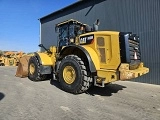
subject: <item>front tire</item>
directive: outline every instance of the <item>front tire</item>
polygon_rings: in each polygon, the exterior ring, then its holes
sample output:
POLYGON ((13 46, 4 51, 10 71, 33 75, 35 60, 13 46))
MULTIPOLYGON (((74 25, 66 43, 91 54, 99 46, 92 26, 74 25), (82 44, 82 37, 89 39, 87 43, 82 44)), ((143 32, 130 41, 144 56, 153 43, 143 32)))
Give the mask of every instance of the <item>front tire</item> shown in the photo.
POLYGON ((89 78, 87 72, 87 71, 83 61, 78 56, 74 55, 69 55, 64 58, 63 59, 61 62, 59 69, 59 73, 58 75, 60 84, 63 90, 67 91, 68 92, 76 94, 84 92, 89 89, 90 76, 89 78))
POLYGON ((38 81, 45 80, 46 79, 46 75, 41 75, 40 72, 40 64, 38 60, 35 56, 33 56, 29 59, 28 70, 28 78, 33 81, 38 81))

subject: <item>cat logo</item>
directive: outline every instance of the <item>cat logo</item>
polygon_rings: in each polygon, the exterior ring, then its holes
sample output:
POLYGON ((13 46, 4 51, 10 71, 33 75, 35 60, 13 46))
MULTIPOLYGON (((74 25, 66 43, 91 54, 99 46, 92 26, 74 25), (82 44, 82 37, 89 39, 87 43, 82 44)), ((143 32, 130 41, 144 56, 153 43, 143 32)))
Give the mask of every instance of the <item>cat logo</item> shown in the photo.
POLYGON ((84 38, 80 38, 80 43, 82 44, 86 43, 86 39, 87 39, 85 36, 84 38))

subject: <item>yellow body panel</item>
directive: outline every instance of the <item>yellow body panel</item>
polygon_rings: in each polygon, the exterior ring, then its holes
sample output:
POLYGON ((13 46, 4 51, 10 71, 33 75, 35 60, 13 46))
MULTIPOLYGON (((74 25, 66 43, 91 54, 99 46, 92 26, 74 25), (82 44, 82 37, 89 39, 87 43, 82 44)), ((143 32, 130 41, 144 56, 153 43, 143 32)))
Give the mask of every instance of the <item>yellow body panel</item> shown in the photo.
POLYGON ((53 54, 48 54, 47 52, 41 53, 37 53, 39 56, 41 60, 42 65, 49 65, 54 66, 56 61, 56 56, 55 58, 56 52, 56 47, 54 46, 52 46, 51 45, 50 50, 52 53, 53 54))
MULTIPOLYGON (((116 35, 115 33, 113 34, 112 32, 112 34, 109 32, 110 33, 106 32, 103 35, 102 33, 95 36, 96 38, 96 40, 99 38, 100 38, 104 37, 103 38, 105 42, 104 41, 104 46, 100 46, 96 43, 97 45, 96 47, 98 53, 99 51, 101 61, 100 63, 100 67, 104 69, 117 69, 118 65, 119 67, 120 61, 120 55, 119 40, 119 35, 118 31, 116 35)), ((98 42, 98 41, 95 41, 97 42, 98 42)))
POLYGON ((95 66, 99 66, 95 68, 98 70, 101 69, 110 69, 114 70, 117 69, 121 62, 120 59, 120 55, 119 38, 119 32, 109 31, 99 31, 97 32, 93 32, 81 35, 80 37, 88 35, 90 35, 94 34, 94 41, 91 43, 93 44, 83 45, 83 47, 87 47, 85 46, 92 48, 92 51, 95 51, 90 53, 90 52, 91 51, 87 50, 91 56, 92 57, 94 58, 98 56, 98 59, 100 60, 94 59, 92 59, 95 64, 96 62, 95 66))
POLYGON ((100 63, 99 58, 96 52, 95 53, 95 49, 94 51, 91 47, 87 46, 81 46, 86 49, 90 55, 91 58, 95 66, 96 70, 99 70, 100 68, 100 63))
POLYGON ((119 79, 118 74, 119 73, 115 70, 99 69, 101 70, 97 70, 97 74, 99 78, 98 80, 97 78, 97 82, 100 83, 101 83, 103 79, 104 83, 108 83, 113 82, 119 79))
POLYGON ((39 56, 41 60, 42 65, 53 65, 53 63, 51 57, 52 56, 50 56, 46 53, 38 53, 39 56))

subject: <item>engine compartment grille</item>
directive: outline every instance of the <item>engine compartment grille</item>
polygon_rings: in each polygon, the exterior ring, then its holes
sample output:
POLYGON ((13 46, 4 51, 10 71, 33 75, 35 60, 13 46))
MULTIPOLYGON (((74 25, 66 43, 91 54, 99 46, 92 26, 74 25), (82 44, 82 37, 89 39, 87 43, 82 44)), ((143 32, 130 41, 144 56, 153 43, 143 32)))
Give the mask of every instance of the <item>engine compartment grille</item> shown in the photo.
POLYGON ((120 39, 119 37, 120 46, 121 62, 124 63, 129 63, 130 67, 130 69, 136 69, 139 65, 141 61, 140 45, 139 37, 135 34, 130 33, 132 32, 128 33, 122 33, 124 32, 120 33, 120 39))
POLYGON ((97 47, 100 53, 100 59, 101 63, 106 63, 106 58, 105 45, 105 41, 104 37, 97 37, 97 47))
POLYGON ((128 44, 129 42, 129 47, 130 61, 130 69, 136 69, 139 65, 141 61, 140 45, 139 38, 139 37, 134 34, 133 34, 129 37, 128 44))

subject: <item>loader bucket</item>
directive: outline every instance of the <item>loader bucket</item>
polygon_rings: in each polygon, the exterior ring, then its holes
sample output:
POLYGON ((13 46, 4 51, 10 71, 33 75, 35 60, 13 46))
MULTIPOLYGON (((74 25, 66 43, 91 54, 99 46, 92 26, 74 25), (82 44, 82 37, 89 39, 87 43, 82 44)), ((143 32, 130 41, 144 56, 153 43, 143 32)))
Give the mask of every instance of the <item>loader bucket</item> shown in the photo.
POLYGON ((23 78, 28 76, 28 63, 31 56, 26 56, 28 55, 24 56, 21 58, 20 58, 17 69, 16 74, 16 75, 14 76, 19 77, 23 78))

